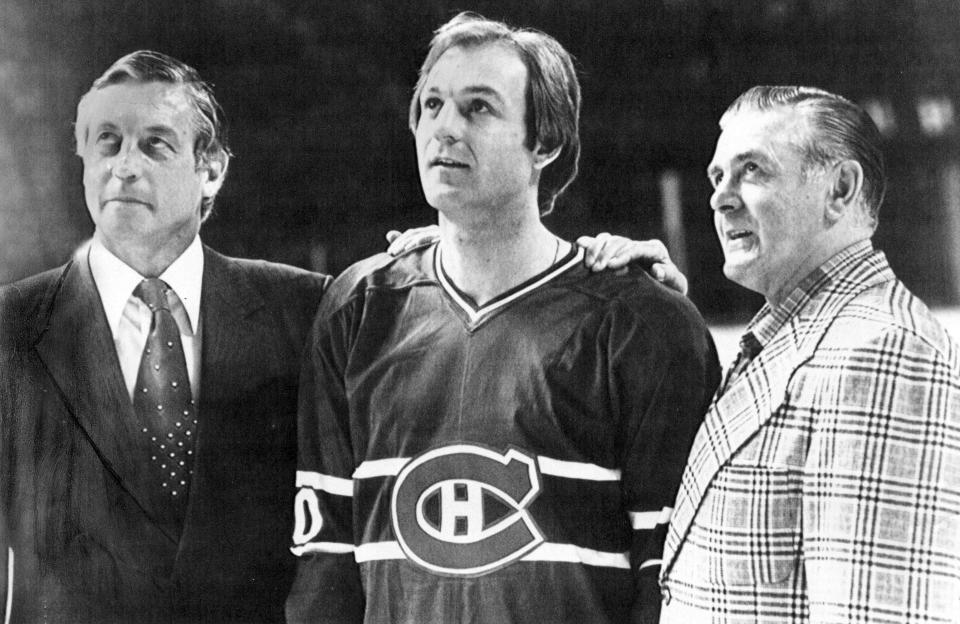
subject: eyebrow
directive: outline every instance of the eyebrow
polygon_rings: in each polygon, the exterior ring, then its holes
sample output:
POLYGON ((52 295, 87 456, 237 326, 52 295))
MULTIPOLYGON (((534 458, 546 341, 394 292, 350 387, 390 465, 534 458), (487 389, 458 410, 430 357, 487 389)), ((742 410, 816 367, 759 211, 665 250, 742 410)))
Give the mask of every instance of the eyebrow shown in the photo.
MULTIPOLYGON (((147 134, 158 135, 167 138, 178 139, 178 134, 176 130, 169 126, 160 124, 149 126, 144 129, 147 134)), ((97 133, 107 130, 118 130, 118 125, 109 121, 102 121, 94 126, 89 126, 97 133)))
MULTIPOLYGON (((499 91, 498 91, 492 87, 484 85, 469 85, 459 90, 459 93, 470 95, 484 95, 492 98, 502 103, 503 99, 499 91)), ((440 94, 440 89, 432 85, 427 91, 429 93, 436 94, 440 94)))
POLYGON ((145 131, 150 134, 160 135, 166 137, 178 138, 178 134, 176 130, 169 126, 165 125, 152 125, 145 128, 145 131))
MULTIPOLYGON (((759 150, 753 149, 737 154, 733 159, 733 163, 736 165, 745 161, 754 160, 761 161, 764 163, 769 163, 771 159, 763 152, 759 150)), ((707 169, 706 174, 708 178, 712 178, 715 173, 722 171, 722 167, 715 163, 711 163, 707 169)))

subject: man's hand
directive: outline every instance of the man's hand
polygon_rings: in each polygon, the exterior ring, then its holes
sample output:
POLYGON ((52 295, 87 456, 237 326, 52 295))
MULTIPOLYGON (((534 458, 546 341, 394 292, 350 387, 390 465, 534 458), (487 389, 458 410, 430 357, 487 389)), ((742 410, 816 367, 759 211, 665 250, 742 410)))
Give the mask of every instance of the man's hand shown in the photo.
POLYGON ((603 232, 594 237, 584 236, 577 239, 577 244, 585 249, 585 265, 593 271, 612 270, 623 270, 632 262, 639 262, 658 281, 682 294, 687 294, 688 280, 670 259, 668 251, 662 242, 658 240, 637 241, 603 232))
POLYGON ((402 233, 396 230, 391 230, 386 234, 386 238, 389 245, 387 251, 391 256, 396 256, 422 244, 427 243, 431 243, 439 239, 439 229, 437 225, 431 225, 422 227, 412 228, 407 230, 402 233))

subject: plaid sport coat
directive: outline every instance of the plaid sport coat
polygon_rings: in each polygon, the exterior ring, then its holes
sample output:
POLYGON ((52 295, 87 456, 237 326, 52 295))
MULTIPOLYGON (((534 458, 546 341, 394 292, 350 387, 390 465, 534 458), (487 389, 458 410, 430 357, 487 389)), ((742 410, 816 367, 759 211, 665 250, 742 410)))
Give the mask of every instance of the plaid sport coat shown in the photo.
POLYGON ((661 578, 664 606, 661 622, 960 622, 960 365, 957 346, 926 309, 894 276, 883 254, 865 242, 841 252, 808 295, 723 395, 715 399, 694 442, 666 539, 661 578))

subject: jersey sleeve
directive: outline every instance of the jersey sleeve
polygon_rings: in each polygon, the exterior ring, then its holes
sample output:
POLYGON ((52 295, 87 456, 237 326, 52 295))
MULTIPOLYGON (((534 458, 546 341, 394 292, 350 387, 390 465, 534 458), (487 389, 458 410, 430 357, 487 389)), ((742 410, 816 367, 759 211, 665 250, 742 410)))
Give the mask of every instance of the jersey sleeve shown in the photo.
POLYGON ((295 580, 286 604, 287 622, 363 622, 364 603, 358 567, 354 557, 353 506, 353 456, 350 432, 350 421, 343 372, 350 348, 349 305, 332 312, 326 301, 321 306, 309 337, 303 360, 298 417, 298 466, 296 479, 295 520, 291 550, 298 559, 295 580))
POLYGON ((661 600, 658 582, 665 537, 677 491, 693 440, 719 382, 720 372, 715 347, 703 320, 689 302, 668 300, 665 308, 646 311, 638 316, 634 310, 611 328, 610 338, 612 393, 617 397, 622 436, 622 494, 633 535, 630 558, 637 585, 637 596, 633 610, 634 622, 657 622, 661 600))

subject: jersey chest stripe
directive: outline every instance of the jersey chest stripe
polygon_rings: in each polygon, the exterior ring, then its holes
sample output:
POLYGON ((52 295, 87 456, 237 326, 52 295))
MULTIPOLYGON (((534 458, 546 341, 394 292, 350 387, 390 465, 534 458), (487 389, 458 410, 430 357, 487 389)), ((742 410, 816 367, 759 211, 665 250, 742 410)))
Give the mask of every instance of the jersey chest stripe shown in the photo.
MULTIPOLYGON (((538 468, 542 474, 563 478, 596 481, 621 481, 621 471, 617 469, 611 469, 590 463, 559 460, 543 456, 537 456, 538 468)), ((363 479, 396 476, 411 459, 407 457, 364 461, 356 469, 353 474, 353 479, 363 479)))
POLYGON ((621 470, 605 468, 592 463, 574 462, 554 459, 538 455, 537 461, 542 474, 565 478, 598 481, 621 481, 621 470))
POLYGON ((368 460, 361 463, 355 470, 353 474, 353 479, 361 479, 392 476, 396 476, 411 459, 408 456, 403 458, 392 458, 376 460, 368 460))
POLYGON ((521 559, 528 561, 550 561, 579 563, 599 567, 608 567, 626 569, 630 569, 629 554, 625 552, 607 552, 584 548, 569 544, 564 544, 545 542, 526 555, 521 559))
MULTIPOLYGON (((607 552, 584 548, 573 545, 547 542, 540 545, 527 554, 520 558, 520 561, 543 561, 581 563, 597 567, 607 567, 623 569, 629 569, 629 554, 625 552, 607 552)), ((398 542, 394 541, 366 543, 355 548, 354 555, 358 563, 387 560, 401 560, 407 558, 398 542)))
POLYGON ((289 548, 295 556, 301 556, 307 553, 315 552, 331 554, 345 554, 355 552, 355 548, 352 544, 336 542, 312 542, 302 545, 289 548))
POLYGON ((397 541, 388 541, 384 542, 372 542, 363 544, 357 547, 354 552, 355 560, 359 563, 370 561, 387 560, 406 559, 406 557, 397 541))
POLYGON ((341 478, 310 471, 297 471, 296 478, 296 487, 309 487, 314 489, 328 492, 335 495, 353 497, 353 481, 350 479, 341 478))
POLYGON ((673 511, 673 507, 665 507, 659 511, 643 512, 628 512, 632 528, 636 530, 646 530, 651 529, 658 525, 667 523, 670 519, 673 511))

